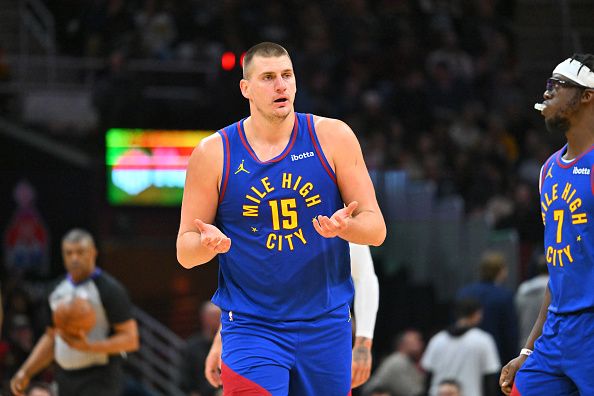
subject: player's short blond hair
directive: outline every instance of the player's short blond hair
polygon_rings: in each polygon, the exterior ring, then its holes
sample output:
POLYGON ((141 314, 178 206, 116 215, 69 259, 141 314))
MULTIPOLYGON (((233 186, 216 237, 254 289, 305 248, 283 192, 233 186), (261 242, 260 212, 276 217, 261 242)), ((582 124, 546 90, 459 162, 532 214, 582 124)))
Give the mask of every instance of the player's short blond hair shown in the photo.
POLYGON ((270 42, 262 42, 251 47, 245 54, 243 61, 243 78, 248 80, 249 72, 249 68, 255 56, 268 57, 277 57, 286 56, 290 58, 288 51, 285 48, 278 44, 270 42))

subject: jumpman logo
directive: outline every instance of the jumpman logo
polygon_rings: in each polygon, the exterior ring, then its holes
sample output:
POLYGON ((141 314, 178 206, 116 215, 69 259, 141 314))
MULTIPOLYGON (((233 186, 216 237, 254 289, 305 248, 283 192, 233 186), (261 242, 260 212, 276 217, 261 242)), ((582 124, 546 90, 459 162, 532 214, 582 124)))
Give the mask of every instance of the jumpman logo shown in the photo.
POLYGON ((545 179, 549 177, 553 178, 552 171, 553 165, 555 164, 552 164, 548 171, 546 176, 545 179))
POLYGON ((244 161, 243 158, 240 164, 234 174, 237 174, 242 171, 247 173, 249 174, 250 172, 246 169, 244 167, 244 161))

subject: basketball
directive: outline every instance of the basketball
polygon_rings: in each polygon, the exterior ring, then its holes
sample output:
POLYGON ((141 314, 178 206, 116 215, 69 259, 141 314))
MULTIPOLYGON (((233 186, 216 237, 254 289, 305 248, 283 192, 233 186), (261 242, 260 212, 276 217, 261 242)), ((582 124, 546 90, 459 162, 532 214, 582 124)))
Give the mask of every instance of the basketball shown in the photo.
POLYGON ((93 328, 96 322, 96 317, 94 309, 88 299, 78 297, 74 297, 72 300, 60 303, 53 312, 53 321, 56 328, 60 329, 66 333, 74 335, 79 334, 81 330, 86 334, 93 328))

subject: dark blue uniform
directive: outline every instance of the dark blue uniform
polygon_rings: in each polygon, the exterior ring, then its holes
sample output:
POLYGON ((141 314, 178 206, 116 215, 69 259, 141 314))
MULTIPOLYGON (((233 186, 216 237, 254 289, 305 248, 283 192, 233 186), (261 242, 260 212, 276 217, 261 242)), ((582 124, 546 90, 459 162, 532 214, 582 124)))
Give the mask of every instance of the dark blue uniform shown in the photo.
POLYGON ((353 296, 348 243, 340 238, 324 238, 315 231, 311 222, 318 215, 330 216, 344 206, 336 181, 336 176, 323 154, 315 130, 312 115, 296 113, 294 127, 287 146, 280 155, 267 161, 260 161, 246 139, 242 120, 219 131, 224 145, 224 162, 216 226, 233 241, 230 251, 220 255, 219 287, 212 300, 223 310, 223 378, 227 392, 229 382, 238 385, 237 392, 247 392, 250 386, 260 387, 274 395, 299 394, 347 395, 350 387, 351 329, 348 303, 353 296))
POLYGON ((564 162, 562 157, 566 151, 566 146, 548 159, 541 172, 541 209, 545 230, 545 255, 550 276, 549 285, 551 301, 541 337, 535 343, 534 352, 526 361, 515 379, 516 393, 523 396, 538 395, 594 395, 594 302, 594 202, 593 185, 594 147, 571 162, 564 162))

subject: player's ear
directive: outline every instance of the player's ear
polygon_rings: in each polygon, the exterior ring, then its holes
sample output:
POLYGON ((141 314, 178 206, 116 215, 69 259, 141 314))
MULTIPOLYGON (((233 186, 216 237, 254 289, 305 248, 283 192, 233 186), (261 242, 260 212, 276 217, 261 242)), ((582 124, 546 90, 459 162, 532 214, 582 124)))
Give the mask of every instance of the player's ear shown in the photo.
POLYGON ((581 100, 585 103, 590 103, 594 102, 594 89, 585 89, 583 92, 581 100))
POLYGON ((248 90, 249 82, 249 81, 245 79, 241 79, 239 85, 240 85, 240 89, 242 94, 246 99, 250 99, 248 90))

